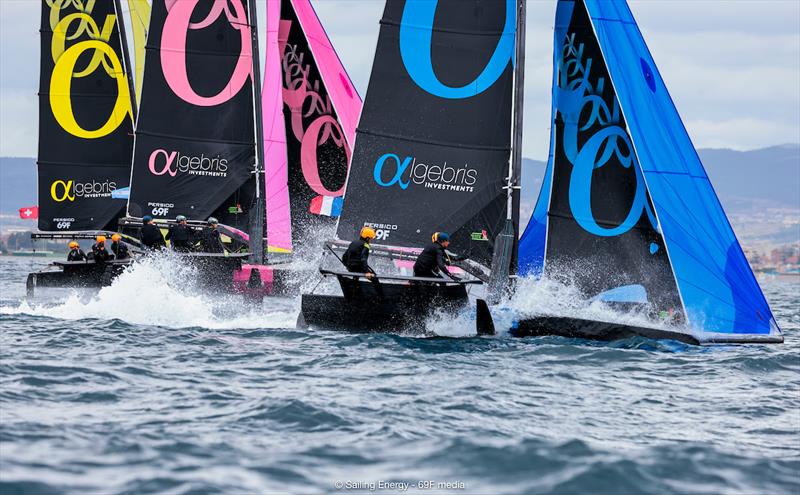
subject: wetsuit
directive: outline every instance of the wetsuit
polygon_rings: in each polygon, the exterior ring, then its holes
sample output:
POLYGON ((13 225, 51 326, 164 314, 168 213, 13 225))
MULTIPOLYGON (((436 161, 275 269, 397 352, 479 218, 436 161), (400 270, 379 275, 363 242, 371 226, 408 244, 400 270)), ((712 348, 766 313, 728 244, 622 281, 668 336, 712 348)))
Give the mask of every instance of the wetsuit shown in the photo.
POLYGON ((127 259, 130 257, 128 248, 124 243, 120 242, 112 242, 111 246, 111 250, 115 256, 117 260, 127 259))
MULTIPOLYGON (((368 260, 371 248, 368 242, 362 239, 351 242, 343 255, 342 260, 349 272, 364 274, 377 274, 369 265, 368 260)), ((384 300, 384 293, 380 282, 376 276, 369 279, 378 297, 378 301, 381 302, 384 300)))
POLYGON ((146 224, 142 227, 141 236, 142 236, 141 240, 143 245, 152 250, 164 248, 166 245, 162 234, 159 228, 152 224, 146 224))
POLYGON ((92 247, 92 252, 93 258, 96 263, 101 264, 110 261, 114 258, 114 255, 106 249, 104 243, 95 243, 92 247))
POLYGON ((165 239, 171 243, 171 246, 174 251, 185 252, 191 251, 192 240, 194 236, 191 228, 187 225, 177 224, 170 227, 165 239))
POLYGON ((67 257, 67 261, 84 261, 87 259, 85 254, 80 248, 76 248, 70 250, 67 257))
POLYGON ((224 253, 225 251, 219 231, 206 226, 202 231, 200 235, 200 251, 208 253, 224 253))
POLYGON ((446 261, 447 257, 444 246, 436 242, 429 245, 421 252, 416 261, 413 268, 414 276, 419 277, 424 277, 435 278, 447 276, 455 280, 459 280, 459 278, 451 274, 448 269, 446 261))
POLYGON ((343 261, 348 271, 360 273, 376 273, 368 264, 368 258, 371 250, 369 243, 361 239, 359 239, 350 243, 342 258, 343 261))

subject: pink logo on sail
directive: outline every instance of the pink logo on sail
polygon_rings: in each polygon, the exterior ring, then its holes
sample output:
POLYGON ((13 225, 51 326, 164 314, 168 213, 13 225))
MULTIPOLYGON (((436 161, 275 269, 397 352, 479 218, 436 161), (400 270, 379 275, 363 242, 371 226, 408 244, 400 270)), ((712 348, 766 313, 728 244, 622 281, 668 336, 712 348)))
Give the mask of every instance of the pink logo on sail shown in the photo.
POLYGON ((283 100, 291 112, 291 124, 292 134, 301 144, 301 168, 305 179, 310 188, 316 193, 323 196, 341 196, 344 191, 344 185, 337 191, 329 191, 321 181, 317 156, 317 148, 331 140, 338 148, 344 149, 347 162, 349 165, 350 151, 339 123, 333 116, 332 104, 328 95, 320 95, 321 80, 310 82, 310 64, 304 64, 305 53, 299 50, 297 45, 292 45, 287 43, 292 21, 281 20, 279 42, 279 48, 283 56, 282 64, 284 77, 283 100), (313 119, 310 125, 304 128, 304 120, 313 119))
POLYGON ((170 176, 175 177, 177 173, 177 168, 173 169, 172 165, 175 161, 177 151, 173 151, 170 153, 162 149, 157 149, 149 156, 149 170, 153 175, 160 176, 169 173, 170 176), (159 171, 156 164, 156 159, 159 155, 163 155, 165 159, 165 162, 162 169, 159 171))
POLYGON ((241 0, 215 0, 207 17, 200 22, 192 23, 191 17, 200 0, 164 0, 168 11, 163 29, 161 43, 161 66, 166 82, 176 95, 188 103, 199 106, 215 106, 226 102, 238 94, 252 74, 252 57, 251 34, 245 9, 241 0), (191 86, 187 73, 186 54, 187 36, 189 29, 196 30, 203 29, 211 25, 224 13, 232 28, 239 31, 241 42, 241 51, 235 68, 228 82, 218 94, 209 97, 198 95, 191 86))

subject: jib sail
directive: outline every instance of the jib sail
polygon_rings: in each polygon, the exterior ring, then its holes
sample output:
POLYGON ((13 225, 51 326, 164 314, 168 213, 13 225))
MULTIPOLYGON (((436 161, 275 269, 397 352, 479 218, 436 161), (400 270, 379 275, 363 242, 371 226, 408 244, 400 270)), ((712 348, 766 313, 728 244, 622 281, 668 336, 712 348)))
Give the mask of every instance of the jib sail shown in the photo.
POLYGON ((625 0, 560 0, 556 12, 552 147, 547 174, 537 207, 519 246, 520 270, 566 280, 579 286, 588 297, 630 286, 644 287, 648 300, 657 311, 679 310, 691 326, 710 333, 767 334, 779 331, 765 299, 746 260, 625 0))
POLYGON ((190 219, 201 220, 213 215, 226 224, 250 232, 249 215, 256 189, 254 170, 256 161, 255 112, 251 26, 247 2, 243 0, 157 0, 153 2, 148 33, 141 111, 137 122, 131 193, 127 212, 134 216, 173 217, 181 213, 190 219))
POLYGON ((268 219, 268 238, 270 246, 288 249, 307 232, 315 232, 328 225, 332 226, 340 209, 361 101, 308 0, 270 0, 267 9, 267 64, 262 102, 265 121, 266 180, 268 219))
POLYGON ((97 0, 90 2, 56 2, 42 0, 38 160, 39 230, 44 231, 71 231, 115 228, 116 220, 124 210, 124 202, 111 199, 112 191, 127 186, 130 176, 130 164, 133 142, 133 109, 127 57, 121 38, 122 18, 113 0, 97 0))
POLYGON ((128 0, 131 22, 131 27, 133 34, 135 77, 136 102, 140 102, 144 70, 145 52, 147 35, 147 31, 149 24, 151 8, 149 0, 128 0))
POLYGON ((373 226, 378 234, 377 243, 402 247, 421 247, 430 242, 431 232, 448 231, 452 237, 454 249, 487 266, 491 264, 494 239, 503 227, 506 219, 506 180, 509 158, 516 15, 516 2, 489 0, 450 1, 388 0, 384 12, 371 76, 358 130, 344 204, 337 231, 338 238, 353 239, 364 225, 373 226))

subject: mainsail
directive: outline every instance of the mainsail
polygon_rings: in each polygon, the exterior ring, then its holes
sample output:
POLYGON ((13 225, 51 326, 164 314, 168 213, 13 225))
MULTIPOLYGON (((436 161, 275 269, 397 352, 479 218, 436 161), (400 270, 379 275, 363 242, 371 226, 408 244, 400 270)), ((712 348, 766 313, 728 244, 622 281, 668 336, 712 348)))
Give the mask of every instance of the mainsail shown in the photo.
POLYGON ((367 94, 360 120, 343 209, 336 232, 340 239, 353 239, 364 225, 373 226, 379 234, 376 243, 400 247, 421 247, 428 243, 433 231, 451 232, 454 248, 487 267, 491 265, 494 240, 505 224, 507 199, 504 189, 509 166, 516 9, 516 1, 476 0, 465 1, 387 0, 367 94))
POLYGON ((249 231, 249 214, 256 192, 255 168, 256 158, 254 82, 250 19, 247 2, 240 0, 157 0, 153 2, 147 41, 146 68, 143 84, 141 112, 137 121, 131 192, 127 213, 134 216, 173 217, 181 213, 190 219, 203 220, 212 215, 225 224, 249 231))
POLYGON ((550 156, 544 183, 534 214, 521 240, 519 250, 520 270, 524 273, 539 274, 573 283, 589 297, 631 287, 642 288, 656 311, 677 311, 695 329, 722 334, 761 334, 780 333, 776 323, 728 221, 625 0, 559 0, 556 14, 553 97, 553 124, 550 156))
POLYGON ((128 185, 133 141, 133 110, 125 47, 121 40, 122 19, 116 1, 98 0, 87 2, 55 2, 43 0, 41 20, 41 60, 40 64, 38 169, 39 225, 40 231, 72 231, 111 228, 124 209, 124 203, 111 199, 112 192, 128 185))
POLYGON ((333 224, 343 194, 361 101, 328 38, 309 0, 269 0, 267 8, 267 46, 266 69, 262 102, 265 125, 266 180, 268 220, 268 242, 272 248, 291 249, 293 240, 303 239, 305 233, 333 224))

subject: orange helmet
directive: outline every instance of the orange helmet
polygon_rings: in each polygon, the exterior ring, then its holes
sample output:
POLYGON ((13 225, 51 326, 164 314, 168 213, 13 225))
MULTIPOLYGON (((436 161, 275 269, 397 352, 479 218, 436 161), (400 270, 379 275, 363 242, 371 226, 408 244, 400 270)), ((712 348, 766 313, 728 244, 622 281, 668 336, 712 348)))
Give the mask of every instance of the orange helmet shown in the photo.
POLYGON ((376 233, 374 229, 370 227, 363 227, 360 232, 360 237, 366 239, 375 239, 376 237, 376 233))
POLYGON ((79 247, 79 243, 76 241, 70 241, 68 245, 70 249, 75 249, 79 247))
POLYGON ((103 235, 98 235, 96 238, 96 242, 98 243, 102 243, 106 241, 106 237, 103 235))
POLYGON ((121 239, 121 235, 117 233, 114 233, 111 237, 112 241, 115 242, 119 242, 121 239))

